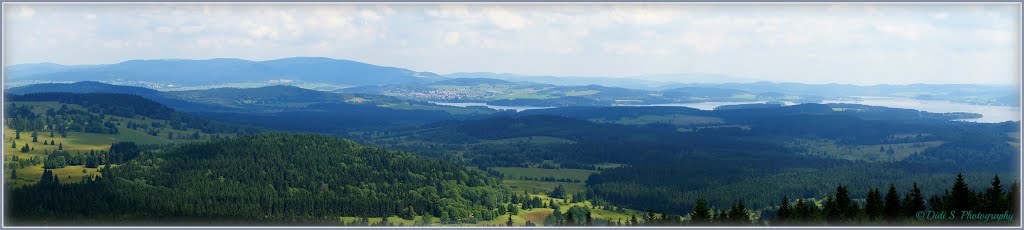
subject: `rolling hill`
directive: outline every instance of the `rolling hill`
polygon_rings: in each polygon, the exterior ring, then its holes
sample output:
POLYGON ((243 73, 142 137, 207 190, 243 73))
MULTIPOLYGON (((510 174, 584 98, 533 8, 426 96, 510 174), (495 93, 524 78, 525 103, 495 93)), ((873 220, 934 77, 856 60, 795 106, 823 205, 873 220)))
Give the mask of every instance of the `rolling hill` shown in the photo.
POLYGON ((156 60, 131 60, 113 64, 81 66, 67 66, 51 64, 14 65, 6 68, 8 80, 17 81, 33 80, 38 81, 104 81, 160 83, 152 86, 181 85, 208 85, 224 83, 279 81, 277 82, 306 82, 331 84, 349 86, 390 84, 412 82, 429 82, 444 79, 439 75, 427 72, 418 72, 400 68, 379 66, 347 60, 312 57, 294 57, 264 61, 256 61, 228 58, 201 60, 170 59, 156 60))

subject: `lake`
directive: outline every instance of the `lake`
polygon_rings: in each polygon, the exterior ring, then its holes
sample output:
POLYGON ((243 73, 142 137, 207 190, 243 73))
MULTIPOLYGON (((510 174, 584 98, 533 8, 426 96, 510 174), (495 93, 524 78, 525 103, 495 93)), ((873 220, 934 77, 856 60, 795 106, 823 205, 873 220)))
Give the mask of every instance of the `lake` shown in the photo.
MULTIPOLYGON (((982 117, 977 119, 963 119, 967 121, 991 123, 1009 121, 1019 121, 1021 112, 1020 107, 982 105, 975 105, 945 101, 925 100, 920 100, 907 98, 887 97, 871 97, 863 96, 856 100, 823 100, 822 103, 846 103, 897 108, 913 109, 918 110, 937 113, 956 112, 965 112, 982 114, 982 117)), ((710 102, 688 103, 655 104, 639 105, 615 105, 618 106, 666 106, 689 107, 704 110, 712 110, 718 106, 729 105, 764 103, 767 101, 750 101, 748 102, 710 102)), ((534 109, 546 109, 555 107, 507 106, 501 106, 489 105, 485 103, 464 103, 430 102, 436 104, 441 105, 461 107, 476 106, 483 106, 493 109, 522 111, 534 109)), ((784 105, 793 105, 796 103, 783 101, 784 105)))
MULTIPOLYGON (((1020 121, 1021 107, 980 105, 974 105, 947 101, 927 100, 920 100, 907 98, 889 97, 873 97, 863 96, 856 100, 823 100, 822 103, 845 103, 911 109, 936 113, 957 112, 965 112, 982 114, 982 118, 974 119, 963 119, 967 121, 993 123, 1008 121, 1020 121)), ((728 105, 747 104, 764 103, 767 101, 752 101, 748 102, 710 102, 688 103, 657 104, 639 105, 620 105, 623 106, 678 106, 689 107, 704 110, 712 110, 719 106, 728 105)), ((783 101, 782 103, 786 105, 793 105, 796 103, 783 101)))
POLYGON ((861 100, 823 100, 823 103, 846 103, 888 107, 914 109, 923 111, 939 113, 954 112, 965 112, 982 114, 983 118, 973 119, 963 119, 966 121, 970 121, 992 123, 1008 121, 1019 121, 1021 114, 1020 107, 1004 106, 976 105, 946 101, 928 100, 920 100, 907 98, 887 97, 865 97, 857 97, 861 100))
MULTIPOLYGON (((712 110, 719 106, 728 105, 751 104, 764 103, 767 101, 748 101, 746 102, 710 102, 688 103, 677 103, 657 104, 635 105, 615 105, 618 106, 662 106, 683 107, 687 107, 694 108, 702 110, 712 110)), ((790 102, 785 104, 790 105, 790 102)))

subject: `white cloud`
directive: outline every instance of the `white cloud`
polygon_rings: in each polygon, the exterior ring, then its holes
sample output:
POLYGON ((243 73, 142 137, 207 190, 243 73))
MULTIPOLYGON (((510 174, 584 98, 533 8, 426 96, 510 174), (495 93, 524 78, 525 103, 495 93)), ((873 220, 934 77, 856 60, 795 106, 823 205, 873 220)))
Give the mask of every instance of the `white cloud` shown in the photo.
POLYGON ((31 18, 35 15, 36 11, 33 8, 25 6, 23 6, 19 8, 17 15, 24 18, 31 18))
POLYGON ((1005 57, 1016 58, 1020 33, 1017 8, 1002 5, 942 4, 917 5, 861 4, 808 5, 802 4, 560 4, 268 4, 60 4, 30 5, 11 3, 4 11, 8 63, 55 62, 68 64, 117 62, 129 59, 234 57, 261 60, 292 56, 326 56, 434 72, 485 71, 551 75, 640 75, 656 72, 708 72, 764 76, 791 81, 887 81, 896 76, 927 82, 936 68, 944 73, 984 73, 972 75, 971 81, 1004 82, 1015 76, 1016 64, 998 61, 1005 57), (813 68, 806 67, 809 60, 814 62, 813 68), (740 62, 744 68, 734 68, 740 62))
POLYGON ((444 37, 444 42, 449 45, 458 45, 460 41, 462 35, 458 32, 447 32, 444 37))
POLYGON ((523 28, 530 23, 523 17, 517 14, 511 12, 499 7, 500 8, 493 8, 485 9, 484 13, 490 20, 493 24, 499 28, 509 30, 518 30, 523 28))
POLYGON ((705 54, 712 53, 725 48, 734 48, 738 47, 743 43, 737 38, 720 34, 689 33, 686 33, 680 39, 680 41, 688 46, 699 54, 705 54))

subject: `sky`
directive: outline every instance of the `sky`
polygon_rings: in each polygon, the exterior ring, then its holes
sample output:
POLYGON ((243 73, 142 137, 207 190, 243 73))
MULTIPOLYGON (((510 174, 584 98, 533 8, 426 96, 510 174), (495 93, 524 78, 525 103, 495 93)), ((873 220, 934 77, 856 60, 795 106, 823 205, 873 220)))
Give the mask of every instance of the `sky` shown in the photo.
POLYGON ((6 65, 48 62, 63 64, 107 64, 136 59, 190 59, 235 58, 265 60, 299 56, 328 57, 444 74, 459 72, 489 72, 533 75, 622 77, 675 73, 713 73, 767 81, 812 83, 885 84, 931 83, 1020 84, 1021 16, 1019 4, 656 4, 339 4, 335 3, 281 4, 256 3, 240 4, 25 4, 3 3, 4 57, 6 65))

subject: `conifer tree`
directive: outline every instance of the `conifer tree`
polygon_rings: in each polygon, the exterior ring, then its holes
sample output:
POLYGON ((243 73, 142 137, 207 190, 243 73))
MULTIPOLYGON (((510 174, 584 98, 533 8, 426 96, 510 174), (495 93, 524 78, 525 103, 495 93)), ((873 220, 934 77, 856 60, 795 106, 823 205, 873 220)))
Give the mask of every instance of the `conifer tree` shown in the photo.
POLYGON ((865 213, 869 221, 877 221, 881 219, 883 215, 884 209, 883 201, 880 192, 877 188, 869 190, 868 194, 866 198, 865 209, 865 213))
POLYGON ((890 186, 885 198, 883 219, 889 223, 893 223, 898 220, 902 210, 901 200, 894 184, 890 184, 890 186))
POLYGON ((983 195, 984 201, 982 209, 984 212, 991 213, 999 213, 1006 210, 1002 210, 1005 203, 1001 183, 997 174, 993 179, 991 185, 985 192, 983 195))
POLYGON ((709 223, 710 215, 708 208, 706 206, 706 202, 703 197, 699 197, 696 202, 696 204, 691 214, 691 222, 695 224, 702 225, 709 223))
POLYGON ((788 220, 790 220, 792 215, 792 211, 789 204, 788 196, 784 195, 783 199, 777 212, 776 222, 781 225, 785 224, 788 220))
POLYGON ((953 185, 950 193, 951 198, 950 203, 948 208, 951 210, 969 210, 973 208, 971 202, 973 194, 965 182, 962 174, 958 174, 956 180, 953 185))

